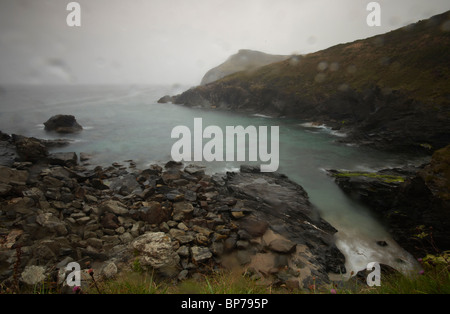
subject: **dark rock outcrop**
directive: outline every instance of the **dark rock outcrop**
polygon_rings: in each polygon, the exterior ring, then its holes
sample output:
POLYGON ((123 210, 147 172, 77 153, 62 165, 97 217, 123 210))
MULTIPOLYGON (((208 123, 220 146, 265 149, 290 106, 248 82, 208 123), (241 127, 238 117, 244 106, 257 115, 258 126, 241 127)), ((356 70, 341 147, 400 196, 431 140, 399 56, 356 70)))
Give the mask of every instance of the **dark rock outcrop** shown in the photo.
POLYGON ((77 165, 78 161, 78 157, 76 153, 72 152, 66 152, 62 153, 54 153, 50 154, 47 156, 47 160, 50 164, 55 165, 66 166, 70 166, 77 165))
POLYGON ((52 117, 49 120, 44 123, 45 127, 45 130, 50 131, 54 131, 58 133, 73 133, 81 131, 83 129, 81 125, 79 124, 78 123, 73 115, 56 115, 52 117))
POLYGON ((336 182, 344 191, 354 198, 366 204, 384 220, 395 240, 408 251, 417 257, 421 257, 429 253, 433 254, 450 249, 450 198, 449 194, 450 180, 450 146, 434 152, 430 163, 417 168, 397 169, 389 169, 380 171, 376 173, 357 173, 334 171, 330 171, 336 182))
POLYGON ((12 140, 16 148, 17 153, 22 161, 26 161, 35 162, 46 158, 49 154, 47 147, 43 144, 41 140, 31 137, 26 137, 18 135, 12 134, 12 140))
POLYGON ((46 140, 14 134, 11 136, 3 134, 2 132, 4 141, 0 141, 0 165, 12 166, 16 161, 23 162, 30 162, 35 163, 41 161, 49 162, 50 164, 67 165, 77 165, 78 156, 74 153, 49 153, 49 148, 59 147, 68 145, 71 141, 64 139, 46 140))
POLYGON ((167 95, 166 95, 162 97, 156 102, 161 103, 172 103, 174 100, 173 96, 167 95))
POLYGON ((18 158, 16 149, 13 143, 12 144, 12 140, 11 136, 0 131, 0 165, 8 166, 12 166, 17 157, 18 158))
POLYGON ((1 130, 0 132, 0 142, 4 142, 3 141, 7 142, 11 140, 11 136, 9 134, 3 133, 1 130))
POLYGON ((293 247, 287 244, 292 243, 299 246, 304 246, 311 254, 309 261, 317 267, 316 271, 322 281, 326 278, 325 274, 329 272, 338 273, 345 273, 344 263, 345 259, 341 252, 335 247, 333 235, 338 231, 321 218, 318 212, 309 201, 307 194, 301 186, 289 180, 286 176, 275 173, 256 173, 252 167, 243 167, 240 173, 228 173, 224 181, 224 185, 234 198, 238 200, 241 205, 241 210, 248 213, 243 223, 244 230, 255 233, 255 225, 262 227, 266 224, 272 230, 286 238, 276 244, 283 243, 283 250, 289 251, 293 247), (252 222, 248 228, 249 220, 252 222))

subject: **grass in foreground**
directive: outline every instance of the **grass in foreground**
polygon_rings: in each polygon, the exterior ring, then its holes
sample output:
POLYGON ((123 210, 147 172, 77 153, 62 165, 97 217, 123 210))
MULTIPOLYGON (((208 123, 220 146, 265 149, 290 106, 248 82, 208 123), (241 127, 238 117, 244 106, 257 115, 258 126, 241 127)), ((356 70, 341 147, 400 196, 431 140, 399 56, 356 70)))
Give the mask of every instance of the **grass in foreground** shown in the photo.
MULTIPOLYGON (((324 294, 450 294, 450 250, 438 255, 429 255, 419 260, 424 270, 407 276, 396 272, 388 275, 382 274, 380 287, 369 287, 364 280, 353 277, 346 281, 337 281, 330 284, 320 285, 314 285, 301 289, 290 289, 283 285, 273 286, 259 280, 255 280, 245 274, 223 270, 206 275, 201 275, 176 283, 170 280, 157 280, 153 273, 138 269, 131 269, 118 275, 114 278, 109 280, 98 280, 91 282, 89 288, 79 292, 85 294, 211 294, 324 294)), ((0 286, 0 294, 58 294, 63 293, 50 281, 46 281, 33 287, 24 288, 17 290, 0 286)))
MULTIPOLYGON (((262 285, 254 281, 247 277, 231 272, 224 271, 211 275, 203 275, 174 284, 169 281, 160 281, 154 280, 153 274, 148 272, 139 272, 131 271, 122 274, 114 280, 102 282, 99 286, 101 293, 110 294, 205 294, 269 294, 273 292, 271 287, 262 285)), ((86 293, 99 293, 94 289, 89 289, 86 293)))
MULTIPOLYGON (((426 260, 423 264, 424 270, 419 273, 406 276, 398 273, 382 276, 380 287, 370 287, 363 282, 353 278, 347 281, 318 286, 311 286, 307 289, 289 289, 282 285, 275 287, 266 285, 247 276, 231 272, 224 271, 210 275, 199 276, 195 279, 189 279, 175 285, 167 281, 156 282, 151 273, 144 272, 142 273, 130 271, 121 275, 115 279, 100 283, 100 292, 106 294, 450 294, 450 265, 447 260, 443 263, 436 263, 431 260, 426 260)), ((99 293, 94 289, 90 289, 85 293, 99 293)))

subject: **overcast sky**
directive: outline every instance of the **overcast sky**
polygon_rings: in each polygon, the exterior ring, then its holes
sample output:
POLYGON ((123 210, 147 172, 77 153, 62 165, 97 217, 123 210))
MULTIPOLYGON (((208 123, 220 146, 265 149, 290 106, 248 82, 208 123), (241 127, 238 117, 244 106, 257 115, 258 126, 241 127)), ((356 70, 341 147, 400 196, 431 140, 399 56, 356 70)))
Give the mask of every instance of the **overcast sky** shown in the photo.
POLYGON ((78 0, 81 7, 81 27, 69 27, 66 22, 68 0, 0 0, 0 84, 170 84, 197 85, 207 70, 221 63, 240 49, 252 49, 274 54, 309 53, 341 43, 374 36, 425 18, 450 10, 450 0, 381 0, 381 27, 369 27, 366 22, 368 0, 78 0))

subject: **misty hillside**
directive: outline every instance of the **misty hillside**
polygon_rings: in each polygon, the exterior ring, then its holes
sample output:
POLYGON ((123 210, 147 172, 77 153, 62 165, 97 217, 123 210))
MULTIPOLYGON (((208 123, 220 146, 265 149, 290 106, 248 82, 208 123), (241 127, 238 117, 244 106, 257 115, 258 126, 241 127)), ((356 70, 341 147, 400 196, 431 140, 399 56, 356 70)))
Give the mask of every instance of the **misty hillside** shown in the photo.
POLYGON ((238 72, 208 85, 189 90, 175 98, 175 103, 193 106, 214 107, 242 111, 263 113, 278 116, 285 116, 327 124, 350 134, 348 140, 385 149, 404 150, 432 150, 446 146, 450 141, 450 14, 447 12, 385 34, 336 46, 303 56, 293 56, 286 60, 261 67, 251 72, 238 72))
POLYGON ((276 62, 286 60, 289 56, 267 54, 262 52, 250 50, 242 49, 238 53, 231 56, 222 64, 208 71, 204 76, 201 81, 201 85, 205 85, 209 83, 213 82, 226 76, 240 71, 247 71, 276 62))

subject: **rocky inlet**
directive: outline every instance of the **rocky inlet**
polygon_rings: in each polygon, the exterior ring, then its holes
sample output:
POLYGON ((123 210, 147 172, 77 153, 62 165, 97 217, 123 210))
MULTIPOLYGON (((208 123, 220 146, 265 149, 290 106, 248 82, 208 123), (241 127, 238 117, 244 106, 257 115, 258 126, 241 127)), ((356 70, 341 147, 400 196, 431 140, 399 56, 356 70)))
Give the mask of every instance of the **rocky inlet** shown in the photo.
POLYGON ((289 180, 286 176, 275 173, 261 173, 252 167, 242 165, 240 173, 206 175, 203 169, 170 161, 164 165, 152 165, 142 170, 117 163, 109 166, 86 167, 80 164, 76 153, 49 153, 43 140, 2 134, 1 146, 7 148, 0 170, 0 285, 2 289, 37 285, 44 277, 64 291, 72 291, 66 285, 66 265, 71 262, 78 262, 82 268, 93 268, 97 280, 111 278, 122 271, 128 271, 137 265, 145 269, 153 269, 158 276, 177 281, 223 268, 238 268, 264 283, 271 285, 283 284, 291 288, 303 288, 309 285, 329 282, 329 272, 344 273, 345 258, 335 246, 333 236, 336 230, 319 216, 302 187, 289 180))

